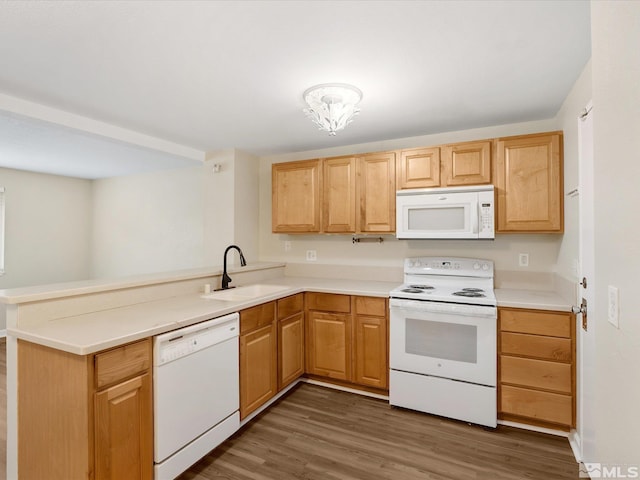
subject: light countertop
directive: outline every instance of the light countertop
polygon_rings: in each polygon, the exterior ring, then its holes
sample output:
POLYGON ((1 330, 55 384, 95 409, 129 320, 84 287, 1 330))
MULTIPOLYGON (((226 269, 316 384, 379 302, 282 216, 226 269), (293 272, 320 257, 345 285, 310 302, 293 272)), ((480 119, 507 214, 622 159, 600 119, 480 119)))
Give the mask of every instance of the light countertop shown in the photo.
POLYGON ((357 295, 387 297, 389 291, 397 286, 397 283, 296 277, 281 277, 264 283, 279 285, 289 287, 273 294, 266 295, 243 301, 225 301, 205 298, 200 294, 185 295, 68 317, 61 318, 16 328, 9 328, 7 333, 18 338, 79 355, 85 355, 200 322, 293 294, 309 290, 318 292, 357 295))
POLYGON ((512 289, 497 289, 494 291, 497 301, 499 307, 507 307, 546 310, 562 311, 565 312, 571 311, 572 303, 568 300, 557 293, 552 291, 512 289))
MULTIPOLYGON (((300 277, 280 277, 263 283, 281 285, 285 288, 275 293, 241 301, 225 301, 205 298, 200 294, 184 295, 74 316, 45 321, 32 325, 8 329, 8 335, 79 355, 86 355, 137 340, 163 333, 290 295, 306 291, 340 294, 387 297, 390 290, 398 286, 397 282, 386 282, 300 277)), ((556 293, 530 290, 496 289, 497 306, 564 311, 570 311, 572 305, 556 293)))

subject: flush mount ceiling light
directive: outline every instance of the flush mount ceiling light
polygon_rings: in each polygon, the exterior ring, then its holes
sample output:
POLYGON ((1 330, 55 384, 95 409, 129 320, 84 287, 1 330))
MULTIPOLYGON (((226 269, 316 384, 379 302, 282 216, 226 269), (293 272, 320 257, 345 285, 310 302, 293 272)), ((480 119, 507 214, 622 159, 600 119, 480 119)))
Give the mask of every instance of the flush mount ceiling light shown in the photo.
POLYGON ((303 110, 306 115, 322 130, 329 132, 329 135, 335 136, 337 132, 345 128, 361 110, 356 105, 362 100, 362 92, 357 88, 351 85, 336 83, 315 85, 307 90, 303 93, 303 98, 309 107, 303 110))

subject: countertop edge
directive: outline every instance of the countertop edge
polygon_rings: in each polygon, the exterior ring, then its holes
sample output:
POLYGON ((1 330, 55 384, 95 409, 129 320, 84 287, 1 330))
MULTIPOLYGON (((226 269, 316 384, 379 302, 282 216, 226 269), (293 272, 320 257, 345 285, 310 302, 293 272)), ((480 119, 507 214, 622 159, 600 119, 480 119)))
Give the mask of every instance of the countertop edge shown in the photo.
MULTIPOLYGON (((0 290, 0 303, 9 304, 17 304, 31 302, 104 292, 180 281, 218 276, 222 274, 222 268, 217 266, 170 272, 163 272, 112 279, 99 279, 15 288, 0 290)), ((242 267, 235 267, 228 270, 230 274, 264 270, 274 268, 285 267, 286 263, 272 262, 262 262, 242 267)))
MULTIPOLYGON (((16 338, 78 355, 88 355, 204 321, 299 293, 310 292, 380 297, 388 298, 389 292, 398 284, 391 282, 325 279, 302 277, 281 277, 263 282, 269 284, 282 284, 289 287, 285 290, 242 301, 223 301, 211 299, 209 309, 206 302, 210 301, 200 294, 193 294, 118 308, 111 310, 109 314, 117 315, 137 313, 144 315, 144 309, 162 308, 164 304, 170 305, 181 301, 198 306, 196 315, 182 315, 178 313, 170 320, 158 325, 154 324, 119 336, 109 337, 96 341, 84 342, 65 340, 63 336, 56 338, 38 332, 43 329, 38 326, 7 328, 7 334, 16 338)), ((496 289, 499 307, 571 312, 571 305, 554 292, 507 289, 496 289)), ((79 322, 85 316, 89 323, 99 312, 58 319, 52 322, 79 322)), ((44 327, 52 326, 49 321, 44 327)))

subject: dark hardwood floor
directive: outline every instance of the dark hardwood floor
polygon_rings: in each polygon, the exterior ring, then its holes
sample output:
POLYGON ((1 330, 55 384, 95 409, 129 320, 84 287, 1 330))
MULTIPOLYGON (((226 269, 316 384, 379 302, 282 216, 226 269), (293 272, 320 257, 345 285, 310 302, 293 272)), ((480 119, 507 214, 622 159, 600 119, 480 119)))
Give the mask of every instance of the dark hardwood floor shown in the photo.
MULTIPOLYGON (((495 431, 442 418, 389 407, 388 402, 302 383, 290 393, 183 474, 179 480, 247 479, 256 480, 282 480, 293 479, 316 480, 375 480, 382 479, 405 480, 465 480, 578 479, 578 468, 566 439, 502 426, 495 431)), ((6 343, 0 339, 0 479, 5 478, 6 466, 6 343)))
POLYGON ((318 480, 322 479, 359 480, 391 479, 396 480, 441 479, 464 480, 578 479, 578 468, 566 438, 551 436, 503 426, 493 430, 397 408, 390 408, 387 402, 306 384, 302 384, 182 475, 179 480, 226 479, 278 480, 295 479, 318 480))

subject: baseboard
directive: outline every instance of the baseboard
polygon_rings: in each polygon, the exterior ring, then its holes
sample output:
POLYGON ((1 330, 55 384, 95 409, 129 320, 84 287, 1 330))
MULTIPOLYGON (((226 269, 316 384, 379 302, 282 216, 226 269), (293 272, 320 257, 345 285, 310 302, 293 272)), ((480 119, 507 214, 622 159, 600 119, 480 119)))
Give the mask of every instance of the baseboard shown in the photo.
POLYGON ((314 379, 308 378, 302 378, 298 381, 311 384, 325 387, 330 388, 337 390, 360 395, 384 400, 389 401, 389 395, 383 395, 375 393, 348 387, 332 383, 325 382, 314 379))
POLYGON ((578 463, 582 462, 581 453, 581 438, 577 431, 574 428, 569 434, 568 439, 575 458, 578 463))
POLYGON ((569 432, 548 428, 537 426, 516 422, 505 420, 499 420, 496 422, 500 425, 508 426, 527 430, 559 436, 567 438, 570 436, 569 432))

